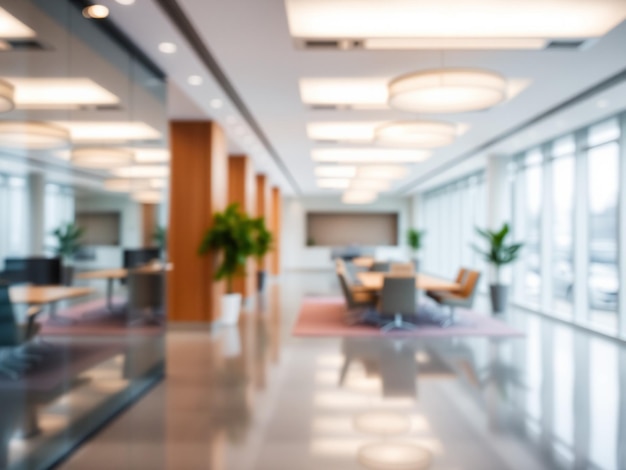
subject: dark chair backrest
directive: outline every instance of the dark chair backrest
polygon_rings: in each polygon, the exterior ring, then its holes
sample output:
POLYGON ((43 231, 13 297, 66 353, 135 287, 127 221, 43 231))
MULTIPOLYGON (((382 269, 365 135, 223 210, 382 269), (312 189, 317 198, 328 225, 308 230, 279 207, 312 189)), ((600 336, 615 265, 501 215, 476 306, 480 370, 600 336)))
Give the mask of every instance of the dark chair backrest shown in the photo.
POLYGON ((141 249, 125 249, 123 252, 123 267, 131 269, 137 267, 147 264, 152 261, 156 259, 160 259, 161 254, 160 249, 156 248, 143 248, 141 249))
POLYGON ((131 270, 127 278, 128 286, 128 306, 130 310, 149 309, 162 309, 164 306, 165 292, 165 274, 163 271, 145 272, 131 270))
POLYGON ((340 285, 343 293, 347 308, 350 309, 354 308, 355 305, 350 286, 346 277, 345 272, 338 272, 337 274, 339 279, 340 285))
POLYGON ((13 346, 17 345, 19 342, 19 332, 14 313, 13 305, 10 299, 9 290, 9 284, 3 281, 0 285, 0 347, 13 346))
POLYGON ((390 270, 390 264, 389 262, 385 262, 375 261, 370 269, 370 271, 377 272, 389 272, 390 270))
POLYGON ((416 296, 417 292, 416 285, 416 281, 414 276, 409 276, 405 277, 385 277, 381 294, 381 298, 380 309, 382 314, 394 314, 398 313, 409 314, 414 314, 416 311, 416 296))
POLYGON ((36 285, 58 285, 62 284, 62 261, 60 257, 51 258, 41 257, 27 257, 23 258, 5 258, 5 269, 4 273, 7 280, 12 283, 27 282, 36 285))

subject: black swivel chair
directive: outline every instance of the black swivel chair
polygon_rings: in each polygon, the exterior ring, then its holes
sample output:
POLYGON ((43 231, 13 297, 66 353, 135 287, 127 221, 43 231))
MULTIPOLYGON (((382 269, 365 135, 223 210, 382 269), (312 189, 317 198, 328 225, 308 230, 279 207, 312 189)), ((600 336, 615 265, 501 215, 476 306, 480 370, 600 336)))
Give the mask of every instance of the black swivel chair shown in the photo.
POLYGON ((16 320, 13 307, 9 294, 9 284, 3 281, 0 285, 0 374, 8 377, 12 379, 17 379, 35 363, 41 359, 33 349, 28 347, 29 343, 39 332, 40 326, 34 322, 35 315, 30 315, 28 325, 19 325, 16 320))
POLYGON ((35 285, 58 285, 62 284, 62 261, 60 257, 53 258, 39 257, 27 257, 23 258, 5 258, 5 270, 3 273, 2 278, 13 284, 20 283, 29 283, 35 285))
POLYGON ((381 331, 386 332, 396 329, 404 329, 409 330, 417 328, 414 324, 404 321, 403 315, 416 315, 416 296, 417 292, 416 285, 416 281, 414 276, 408 277, 386 277, 384 281, 379 309, 382 316, 393 316, 393 321, 387 323, 382 326, 381 331))
POLYGON ((131 269, 145 265, 156 259, 157 261, 161 256, 161 252, 159 248, 144 248, 140 249, 125 249, 123 253, 123 268, 131 269))

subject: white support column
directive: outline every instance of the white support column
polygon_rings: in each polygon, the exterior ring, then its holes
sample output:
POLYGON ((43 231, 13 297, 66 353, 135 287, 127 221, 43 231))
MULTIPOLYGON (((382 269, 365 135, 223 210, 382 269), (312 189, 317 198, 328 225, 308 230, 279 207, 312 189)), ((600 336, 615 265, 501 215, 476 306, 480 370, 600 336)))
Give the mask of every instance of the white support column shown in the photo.
POLYGON ((618 308, 618 332, 619 336, 626 339, 626 188, 624 187, 626 184, 626 113, 622 113, 620 117, 620 123, 621 135, 619 144, 620 148, 620 159, 619 168, 620 176, 618 212, 618 264, 619 281, 618 290, 619 301, 618 308))
POLYGON ((44 239, 45 241, 45 176, 41 173, 33 173, 28 176, 28 203, 29 211, 28 215, 29 219, 29 254, 32 256, 43 256, 45 253, 44 239))
MULTIPOLYGON (((505 222, 511 224, 511 185, 509 181, 508 166, 511 160, 509 157, 497 155, 488 156, 487 163, 486 179, 487 201, 487 225, 490 230, 499 230, 505 222)), ((501 271, 502 278, 500 281, 506 284, 510 283, 511 277, 510 269, 506 268, 501 271)), ((496 283, 495 272, 492 267, 489 271, 489 283, 496 283)))
POLYGON ((551 309, 553 285, 552 249, 553 229, 553 166, 551 163, 551 145, 545 144, 540 148, 543 156, 542 167, 541 227, 540 253, 541 261, 540 269, 541 275, 541 295, 540 302, 542 310, 546 311, 551 309))
POLYGON ((574 323, 582 324, 587 322, 589 306, 588 299, 588 275, 589 253, 588 212, 588 169, 586 145, 587 141, 587 133, 585 129, 575 134, 576 151, 575 155, 576 167, 575 182, 574 231, 574 323))

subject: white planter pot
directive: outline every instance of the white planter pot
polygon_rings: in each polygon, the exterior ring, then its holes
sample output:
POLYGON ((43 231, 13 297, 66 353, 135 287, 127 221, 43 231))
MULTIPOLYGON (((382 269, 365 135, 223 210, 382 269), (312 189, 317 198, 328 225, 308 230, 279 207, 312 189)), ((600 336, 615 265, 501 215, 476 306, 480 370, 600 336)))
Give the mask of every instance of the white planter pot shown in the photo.
POLYGON ((242 304, 242 296, 238 292, 233 294, 226 294, 222 296, 222 315, 220 323, 226 326, 232 326, 238 324, 239 317, 242 304))

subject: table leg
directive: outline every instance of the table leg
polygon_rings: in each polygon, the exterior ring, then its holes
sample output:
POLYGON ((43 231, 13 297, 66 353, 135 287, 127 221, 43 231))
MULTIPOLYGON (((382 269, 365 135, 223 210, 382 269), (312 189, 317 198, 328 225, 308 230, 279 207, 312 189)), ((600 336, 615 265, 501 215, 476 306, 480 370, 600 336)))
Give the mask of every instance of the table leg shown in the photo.
POLYGON ((72 319, 59 316, 57 312, 58 302, 54 301, 49 304, 49 320, 54 323, 61 324, 66 324, 64 325, 75 323, 72 319))

